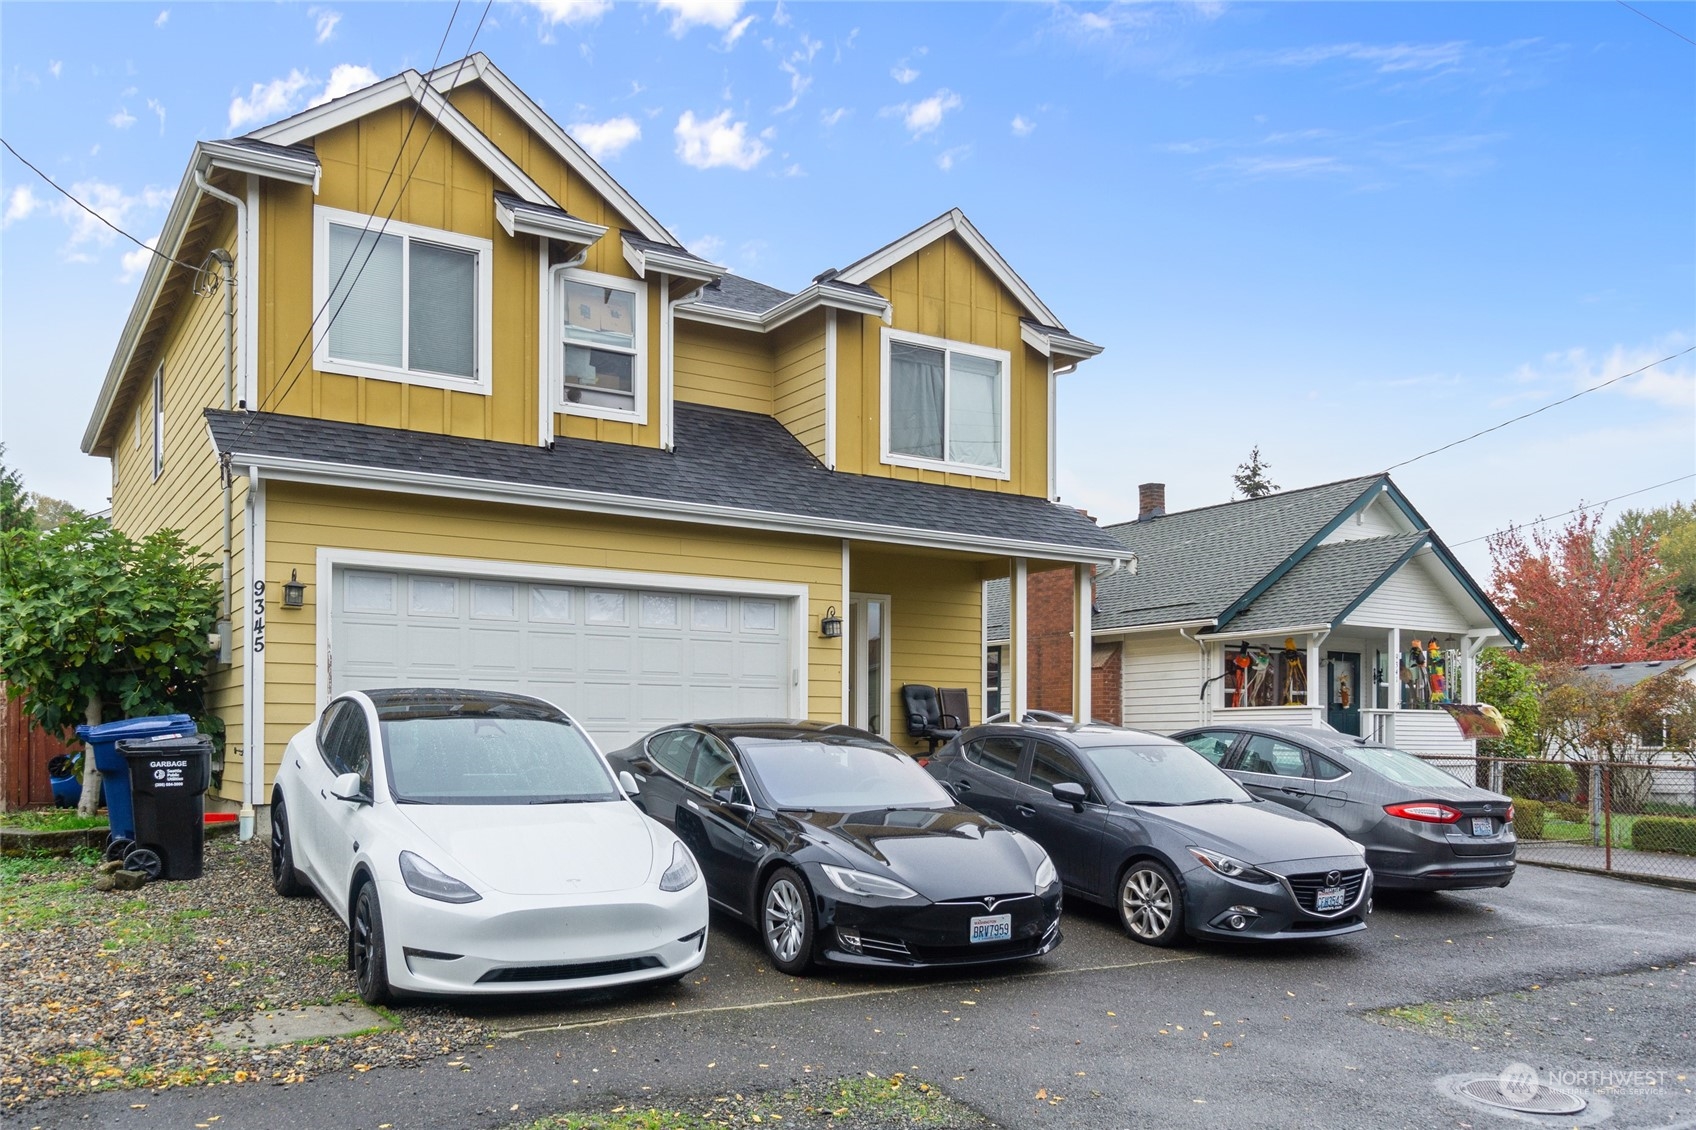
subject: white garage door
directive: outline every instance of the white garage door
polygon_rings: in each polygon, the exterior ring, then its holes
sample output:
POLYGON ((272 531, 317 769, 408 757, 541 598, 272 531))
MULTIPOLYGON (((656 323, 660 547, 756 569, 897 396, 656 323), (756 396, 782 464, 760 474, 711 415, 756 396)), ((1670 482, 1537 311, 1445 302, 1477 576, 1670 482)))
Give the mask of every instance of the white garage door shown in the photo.
POLYGON ((686 719, 791 716, 792 599, 571 584, 338 567, 334 574, 328 671, 330 692, 390 686, 455 686, 519 691, 552 700, 573 714, 606 749, 616 749, 657 727, 686 719))

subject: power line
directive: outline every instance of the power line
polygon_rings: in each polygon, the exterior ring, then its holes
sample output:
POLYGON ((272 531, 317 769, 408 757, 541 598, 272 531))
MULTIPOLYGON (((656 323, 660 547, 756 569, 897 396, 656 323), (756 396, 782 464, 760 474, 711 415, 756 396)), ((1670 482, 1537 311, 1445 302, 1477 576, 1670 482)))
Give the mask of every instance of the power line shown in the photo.
POLYGON ((198 273, 200 268, 161 252, 117 225, 58 184, 44 172, 15 149, 10 142, 0 137, 0 144, 18 160, 56 191, 113 231, 155 256, 198 273))
POLYGON ((1664 24, 1623 0, 1615 0, 1621 6, 1638 15, 1642 18, 1690 44, 1696 47, 1696 40, 1664 24))
POLYGON ((1483 436, 1624 380, 1696 350, 1696 344, 1685 349, 1599 383, 1488 428, 1384 468, 1385 473, 1411 464, 1483 436))
POLYGON ((1481 536, 1450 544, 1450 548, 1471 544, 1482 541, 1499 534, 1529 526, 1536 525, 1591 509, 1601 507, 1617 501, 1689 479, 1696 478, 1696 473, 1690 473, 1591 504, 1583 504, 1571 510, 1539 518, 1531 522, 1514 524, 1481 536))

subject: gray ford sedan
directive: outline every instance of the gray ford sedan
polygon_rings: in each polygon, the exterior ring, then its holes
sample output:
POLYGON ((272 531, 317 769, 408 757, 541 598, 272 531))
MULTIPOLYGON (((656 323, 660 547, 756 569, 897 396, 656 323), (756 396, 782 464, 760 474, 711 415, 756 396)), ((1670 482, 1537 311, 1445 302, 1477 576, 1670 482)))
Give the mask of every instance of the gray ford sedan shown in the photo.
POLYGON ((1363 846, 1380 889, 1431 891, 1507 886, 1515 874, 1517 841, 1510 798, 1466 783, 1407 752, 1326 729, 1284 726, 1227 724, 1182 731, 1174 735, 1255 795, 1325 822, 1363 846))

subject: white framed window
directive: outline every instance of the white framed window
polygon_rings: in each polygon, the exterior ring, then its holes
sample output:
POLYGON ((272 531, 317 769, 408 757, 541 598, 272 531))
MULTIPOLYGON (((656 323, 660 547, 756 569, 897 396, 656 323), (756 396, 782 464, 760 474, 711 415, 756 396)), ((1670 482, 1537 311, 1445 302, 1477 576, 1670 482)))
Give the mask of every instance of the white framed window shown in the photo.
POLYGON ((885 328, 882 332, 882 458, 884 463, 1003 479, 1009 478, 1010 354, 1006 351, 885 328))
POLYGON ((321 371, 398 381, 488 395, 490 391, 490 346, 492 318, 492 242, 486 239, 399 222, 319 206, 315 208, 313 309, 323 312, 314 326, 314 366, 321 371))
POLYGON ((153 479, 157 480, 162 473, 164 462, 164 430, 165 417, 164 394, 164 370, 162 365, 155 370, 152 386, 152 397, 153 479))
POLYGON ((647 287, 640 281, 575 268, 556 267, 551 270, 552 314, 544 346, 549 362, 548 375, 554 411, 640 423, 647 422, 647 287))

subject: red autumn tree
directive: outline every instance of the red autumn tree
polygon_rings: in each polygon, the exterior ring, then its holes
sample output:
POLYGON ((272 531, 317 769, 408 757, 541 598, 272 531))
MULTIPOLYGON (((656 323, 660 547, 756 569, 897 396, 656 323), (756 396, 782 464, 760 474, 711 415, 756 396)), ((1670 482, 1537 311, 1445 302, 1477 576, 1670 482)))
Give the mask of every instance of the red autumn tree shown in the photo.
POLYGON ((1558 533, 1533 528, 1528 539, 1516 528, 1490 536, 1493 598, 1526 639, 1526 662, 1572 664, 1680 658, 1696 654, 1696 628, 1677 630, 1680 613, 1668 576, 1658 567, 1653 540, 1643 531, 1634 532, 1611 556, 1600 547, 1600 514, 1581 511, 1558 533))

